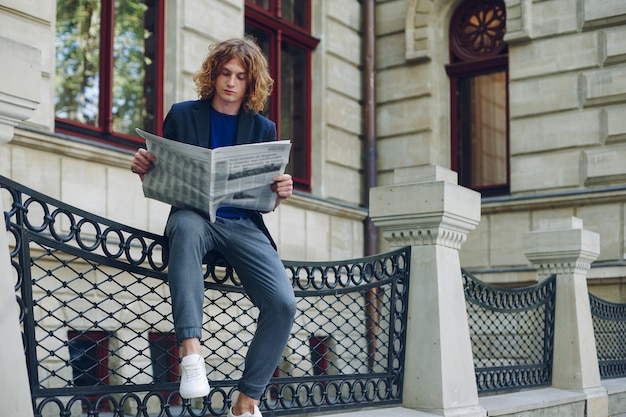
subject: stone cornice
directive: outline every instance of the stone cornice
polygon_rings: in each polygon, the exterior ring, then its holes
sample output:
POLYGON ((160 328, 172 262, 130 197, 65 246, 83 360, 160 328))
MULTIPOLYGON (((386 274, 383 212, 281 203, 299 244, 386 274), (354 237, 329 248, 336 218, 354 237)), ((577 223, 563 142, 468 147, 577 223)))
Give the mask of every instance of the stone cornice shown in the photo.
POLYGON ((65 136, 47 132, 39 131, 23 128, 16 128, 15 135, 12 144, 26 147, 31 149, 35 149, 82 160, 106 164, 111 166, 130 169, 133 157, 133 153, 112 148, 108 148, 96 146, 92 143, 84 143, 77 139, 71 139, 65 136))
POLYGON ((617 201, 626 202, 626 185, 620 186, 596 188, 574 190, 566 192, 560 192, 530 195, 483 199, 481 206, 481 213, 485 215, 523 211, 536 210, 567 208, 592 204, 598 204, 613 203, 617 201))
POLYGON ((288 205, 306 210, 314 211, 332 216, 337 216, 351 220, 364 221, 368 216, 368 210, 364 208, 355 207, 312 196, 303 192, 295 191, 293 195, 282 204, 288 205))

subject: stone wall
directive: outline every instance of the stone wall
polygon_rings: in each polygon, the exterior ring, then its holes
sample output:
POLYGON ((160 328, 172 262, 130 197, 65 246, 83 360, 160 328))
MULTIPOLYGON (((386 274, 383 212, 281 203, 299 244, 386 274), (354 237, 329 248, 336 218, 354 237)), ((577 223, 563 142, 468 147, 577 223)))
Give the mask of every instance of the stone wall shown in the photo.
MULTIPOLYGON (((542 219, 571 216, 582 218, 587 228, 602 235, 601 254, 589 273, 591 290, 613 295, 615 301, 626 301, 623 291, 626 214, 623 202, 626 195, 626 125, 625 118, 626 30, 623 26, 626 15, 626 4, 617 0, 608 2, 565 0, 507 0, 507 41, 509 45, 510 159, 510 196, 483 199, 481 221, 461 250, 461 266, 473 270, 485 281, 514 284, 536 280, 523 254, 522 237, 525 232, 535 230, 542 219), (485 273, 497 269, 497 274, 485 273)), ((378 96, 379 184, 393 184, 393 169, 433 164, 449 167, 450 119, 449 81, 444 68, 449 61, 447 32, 450 16, 460 1, 391 0, 377 3, 378 67, 377 90, 378 96)))

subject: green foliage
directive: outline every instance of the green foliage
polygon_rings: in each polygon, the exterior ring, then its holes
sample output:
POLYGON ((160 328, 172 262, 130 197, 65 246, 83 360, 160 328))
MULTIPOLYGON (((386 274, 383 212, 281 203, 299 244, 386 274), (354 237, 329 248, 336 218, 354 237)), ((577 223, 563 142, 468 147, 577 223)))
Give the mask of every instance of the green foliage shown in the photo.
POLYGON ((56 116, 95 126, 98 126, 98 106, 99 94, 98 90, 100 53, 100 0, 57 0, 56 48, 55 112, 56 116))
POLYGON ((145 116, 144 91, 145 66, 151 63, 146 61, 144 50, 144 42, 151 34, 145 30, 143 16, 148 7, 142 2, 127 0, 121 1, 117 0, 115 11, 116 18, 115 25, 113 92, 113 105, 114 127, 115 131, 134 134, 135 127, 143 128, 143 121, 145 116))
POLYGON ((110 104, 113 115, 113 131, 120 133, 134 134, 134 127, 142 127, 145 116, 144 91, 145 66, 151 64, 144 54, 144 42, 152 35, 144 27, 144 14, 148 8, 143 1, 133 0, 116 0, 114 10, 114 22, 102 21, 102 0, 57 0, 56 49, 55 112, 58 117, 101 128, 106 114, 101 114, 101 101, 108 102, 108 96, 112 100, 110 104), (112 72, 107 68, 101 70, 101 61, 105 57, 100 53, 107 53, 103 46, 110 40, 102 38, 103 34, 109 33, 112 27, 113 66, 112 72), (101 91, 101 77, 111 77, 112 92, 101 91))

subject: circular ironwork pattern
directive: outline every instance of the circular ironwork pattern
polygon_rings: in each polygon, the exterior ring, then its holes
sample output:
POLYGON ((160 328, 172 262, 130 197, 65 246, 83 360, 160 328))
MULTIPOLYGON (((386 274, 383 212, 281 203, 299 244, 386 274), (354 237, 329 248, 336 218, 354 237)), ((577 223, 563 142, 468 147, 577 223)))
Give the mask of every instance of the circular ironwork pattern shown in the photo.
POLYGON ((291 261, 284 262, 287 273, 294 289, 303 291, 312 290, 318 291, 323 290, 335 290, 352 288, 359 286, 379 283, 397 276, 405 269, 409 262, 405 253, 393 253, 381 258, 367 258, 355 260, 349 260, 339 265, 329 265, 325 263, 312 263, 305 265, 291 261))
MULTIPOLYGON (((13 238, 11 258, 15 271, 15 287, 20 313, 26 357, 35 359, 30 365, 41 378, 31 381, 35 416, 68 416, 82 409, 83 414, 95 415, 106 410, 116 416, 129 413, 145 416, 223 416, 237 391, 236 382, 242 371, 243 360, 256 326, 257 309, 248 301, 234 269, 220 258, 205 266, 205 302, 207 306, 202 343, 211 353, 212 393, 201 402, 181 400, 175 382, 147 382, 152 354, 147 337, 151 332, 167 334, 173 326, 165 273, 160 271, 167 265, 166 239, 88 213, 55 200, 0 177, 0 186, 8 191, 13 201, 4 217, 13 238), (101 376, 89 386, 75 386, 71 360, 67 356, 68 345, 91 333, 99 340, 118 340, 101 346, 108 360, 99 364, 101 376), (163 264, 156 261, 159 253, 163 254, 163 264), (54 394, 47 391, 51 386, 60 391, 54 394)), ((281 413, 318 411, 401 403, 407 322, 410 248, 402 249, 366 258, 335 262, 300 263, 284 261, 285 268, 293 283, 297 299, 297 314, 289 349, 285 353, 279 375, 272 379, 262 398, 261 409, 281 413), (319 347, 329 350, 323 367, 310 356, 319 347)), ((168 365, 168 373, 178 373, 178 361, 168 365)))
POLYGON ((130 265, 137 267, 142 267, 159 272, 165 270, 167 266, 167 257, 165 253, 166 242, 164 237, 134 229, 118 223, 83 212, 63 203, 49 199, 42 195, 5 179, 8 184, 0 184, 2 188, 8 190, 12 200, 10 210, 5 213, 5 217, 8 222, 23 227, 36 234, 42 234, 46 232, 57 242, 71 244, 85 251, 97 253, 101 251, 109 258, 115 259, 121 258, 130 265), (136 247, 139 252, 139 256, 133 252, 136 247), (160 254, 161 260, 156 259, 160 254), (24 204, 20 203, 25 200, 24 204))
POLYGON ((464 2, 455 12, 452 19, 450 29, 450 41, 453 52, 461 61, 472 60, 480 57, 497 55, 505 49, 506 45, 504 38, 506 30, 506 8, 503 0, 474 0, 464 2))
POLYGON ((488 285, 478 280, 467 273, 463 273, 462 276, 465 296, 468 301, 495 309, 501 309, 508 310, 533 308, 548 302, 553 293, 555 282, 555 277, 553 276, 541 283, 533 286, 521 288, 507 289, 488 285))
POLYGON ((529 368, 518 367, 513 369, 491 370, 486 371, 476 370, 476 377, 477 385, 483 391, 501 391, 501 390, 518 388, 522 385, 527 386, 537 386, 548 385, 551 380, 550 372, 545 369, 529 368))

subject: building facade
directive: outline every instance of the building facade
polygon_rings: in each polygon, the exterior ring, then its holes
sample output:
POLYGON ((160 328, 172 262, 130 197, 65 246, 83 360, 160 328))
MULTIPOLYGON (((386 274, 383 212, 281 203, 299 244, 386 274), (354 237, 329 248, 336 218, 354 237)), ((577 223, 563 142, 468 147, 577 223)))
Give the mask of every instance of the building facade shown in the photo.
MULTIPOLYGON (((461 265, 489 282, 517 285, 534 281, 535 274, 523 252, 523 233, 537 229, 542 219, 576 216, 601 236, 601 253, 589 274, 589 287, 601 297, 617 302, 625 302, 626 166, 626 5, 622 0, 513 0, 499 1, 417 0, 375 0, 373 25, 366 17, 367 0, 317 0, 293 2, 221 0, 134 1, 160 13, 152 32, 160 55, 155 82, 160 96, 149 101, 156 128, 172 103, 196 98, 192 79, 212 42, 253 32, 270 54, 270 65, 279 80, 268 113, 278 118, 280 137, 300 143, 292 171, 298 177, 296 194, 265 219, 284 259, 312 260, 347 259, 364 255, 369 244, 365 221, 368 214, 367 137, 368 126, 375 126, 375 184, 392 185, 395 170, 433 164, 459 172, 459 183, 483 192, 481 221, 461 250, 461 265), (366 75, 370 59, 375 65, 372 84, 366 75), (366 37, 373 30, 376 44, 369 50, 366 37), (374 102, 368 100, 367 90, 374 86, 374 102)), ((41 52, 41 100, 32 117, 16 127, 13 139, 0 151, 0 174, 81 209, 148 231, 162 233, 169 207, 143 197, 140 180, 129 170, 136 137, 111 138, 106 132, 74 127, 77 119, 61 111, 59 79, 72 72, 69 54, 60 49, 61 18, 76 2, 0 0, 0 37, 41 52)), ((383 239, 373 238, 378 252, 388 248, 383 239)), ((113 2, 102 0, 100 7, 113 10, 113 2)))

